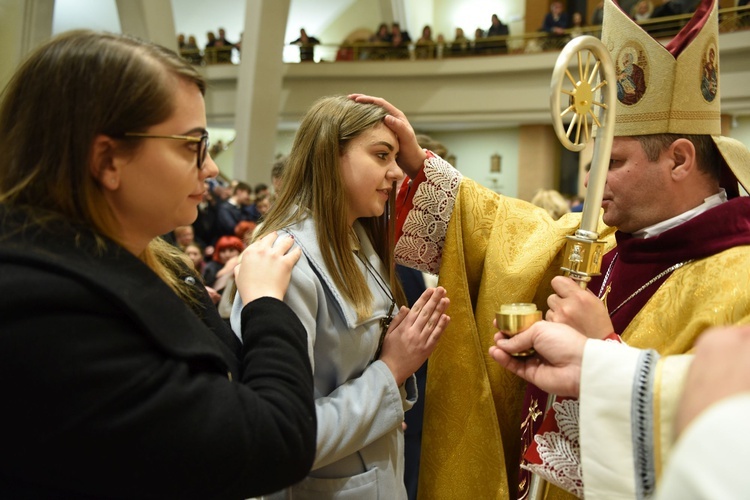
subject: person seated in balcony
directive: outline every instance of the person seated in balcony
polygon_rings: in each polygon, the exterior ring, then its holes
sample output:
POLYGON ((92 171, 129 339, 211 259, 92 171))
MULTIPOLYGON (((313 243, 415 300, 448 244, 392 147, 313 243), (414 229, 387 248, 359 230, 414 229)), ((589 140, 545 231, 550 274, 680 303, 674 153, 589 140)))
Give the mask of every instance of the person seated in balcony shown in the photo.
POLYGON ((416 42, 415 54, 417 59, 434 59, 436 54, 436 44, 432 37, 431 27, 429 25, 425 25, 422 31, 422 35, 416 42))
POLYGON ((578 12, 574 12, 571 18, 570 37, 571 39, 585 34, 584 29, 584 25, 583 16, 578 12))
POLYGON ((304 28, 301 28, 299 38, 291 42, 292 45, 299 45, 300 59, 301 62, 314 62, 314 46, 321 43, 318 39, 313 36, 309 36, 304 28))
POLYGON ((207 41, 204 48, 204 51, 206 62, 210 64, 217 62, 216 51, 216 34, 212 31, 208 31, 206 34, 207 41))
POLYGON ((673 16, 679 16, 683 14, 687 14, 690 10, 686 2, 679 0, 665 0, 659 5, 655 5, 649 19, 653 20, 642 27, 654 38, 672 38, 680 29, 684 25, 684 21, 677 19, 673 19, 673 16), (669 18, 657 21, 655 19, 669 18))
POLYGON ((399 22, 393 22, 391 29, 391 55, 393 58, 402 59, 409 58, 409 50, 408 52, 409 43, 412 41, 408 32, 409 31, 401 30, 399 22))
MULTIPOLYGON (((493 14, 491 20, 491 25, 487 32, 487 38, 500 37, 506 37, 509 33, 509 27, 500 20, 497 14, 493 14)), ((507 52, 507 39, 491 41, 486 48, 489 53, 498 53, 507 52)))
POLYGON ((590 24, 594 26, 598 26, 602 24, 603 18, 603 1, 600 1, 597 5, 592 14, 591 18, 591 22, 590 24))
POLYGON ((381 43, 391 43, 392 36, 387 24, 388 23, 380 23, 376 32, 370 37, 369 41, 374 44, 381 43))
POLYGON ((203 57, 197 45, 196 36, 190 35, 187 40, 180 48, 180 55, 190 63, 193 64, 200 65, 203 61, 203 57))
POLYGON ((478 27, 475 31, 474 36, 474 40, 471 44, 471 51, 475 54, 485 54, 485 39, 484 41, 485 35, 484 30, 478 27))
POLYGON ((632 19, 639 23, 646 20, 651 18, 654 10, 653 4, 648 0, 641 0, 632 8, 631 15, 632 19))
POLYGON ((660 5, 654 7, 651 17, 656 18, 680 15, 688 13, 691 10, 684 0, 666 0, 660 5))
MULTIPOLYGON (((600 1, 597 5, 593 12, 591 16, 590 23, 591 26, 601 26, 603 21, 603 1, 600 1)), ((597 30, 590 33, 592 36, 601 37, 601 30, 597 30)))
POLYGON ((368 40, 371 46, 364 50, 360 56, 361 59, 374 59, 379 60, 387 58, 392 38, 391 31, 386 23, 380 23, 376 32, 368 40))
POLYGON ((564 11, 563 4, 558 1, 554 1, 550 6, 550 11, 545 17, 540 31, 546 32, 548 36, 543 45, 545 49, 561 48, 565 40, 566 31, 570 25, 569 17, 564 11))
POLYGON ((462 56, 466 55, 470 49, 470 40, 466 37, 462 28, 458 27, 455 30, 455 34, 453 42, 450 43, 448 47, 448 53, 451 57, 462 56))
POLYGON ((215 41, 214 46, 216 50, 216 62, 223 63, 230 63, 232 56, 232 51, 235 45, 227 40, 225 30, 224 28, 218 28, 218 36, 215 41))

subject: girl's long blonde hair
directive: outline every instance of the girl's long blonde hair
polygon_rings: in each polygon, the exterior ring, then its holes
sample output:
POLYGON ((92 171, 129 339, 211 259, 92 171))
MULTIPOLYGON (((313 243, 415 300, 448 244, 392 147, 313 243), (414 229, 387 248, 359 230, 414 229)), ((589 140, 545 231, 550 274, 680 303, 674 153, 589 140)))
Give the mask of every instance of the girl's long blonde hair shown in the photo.
MULTIPOLYGON (((283 176, 282 187, 277 199, 254 236, 256 239, 309 217, 313 219, 325 265, 330 271, 334 282, 355 309, 360 320, 371 316, 373 295, 352 251, 351 228, 347 222, 348 200, 340 172, 340 159, 350 141, 365 131, 383 122, 386 112, 381 106, 358 103, 344 96, 333 96, 319 99, 305 115, 294 141, 283 176)), ((383 216, 358 219, 365 229, 374 248, 388 271, 388 279, 398 304, 405 304, 404 295, 396 275, 393 257, 393 222, 395 193, 392 191, 390 202, 383 216)))

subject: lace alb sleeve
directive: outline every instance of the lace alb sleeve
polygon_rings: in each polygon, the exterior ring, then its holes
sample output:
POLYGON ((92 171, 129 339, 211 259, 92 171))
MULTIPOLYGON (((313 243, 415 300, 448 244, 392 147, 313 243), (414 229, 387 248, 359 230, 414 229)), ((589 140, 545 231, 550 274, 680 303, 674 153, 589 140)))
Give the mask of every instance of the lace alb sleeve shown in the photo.
POLYGON ((579 404, 577 400, 571 399, 564 399, 553 404, 554 418, 557 429, 547 432, 542 432, 534 436, 536 451, 542 463, 523 462, 521 467, 530 471, 545 480, 572 493, 579 498, 583 498, 583 477, 580 456, 579 427, 579 404))
POLYGON ((412 201, 413 207, 406 216, 403 226, 403 234, 399 239, 395 247, 396 262, 424 272, 437 274, 439 269, 448 226, 454 207, 462 177, 460 173, 447 162, 431 153, 425 161, 424 170, 425 180, 417 185, 412 201))

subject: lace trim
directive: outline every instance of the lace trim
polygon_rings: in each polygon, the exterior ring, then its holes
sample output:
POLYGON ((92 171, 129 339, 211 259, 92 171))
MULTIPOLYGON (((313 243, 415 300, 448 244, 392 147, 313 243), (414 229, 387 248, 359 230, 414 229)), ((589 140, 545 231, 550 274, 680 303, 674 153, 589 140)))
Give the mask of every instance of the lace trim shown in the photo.
POLYGON ((534 437, 537 445, 537 451, 541 460, 542 464, 533 464, 523 463, 521 467, 538 475, 543 479, 574 494, 579 498, 583 498, 583 480, 580 449, 579 432, 579 401, 572 398, 553 403, 555 418, 559 432, 545 432, 534 437))
POLYGON ((453 211, 462 177, 460 173, 442 158, 436 156, 426 159, 424 169, 426 180, 419 184, 413 198, 413 209, 408 213, 403 226, 403 234, 399 239, 395 247, 396 260, 400 263, 427 273, 437 274, 439 270, 448 226, 453 211))
POLYGON ((650 350, 642 353, 639 358, 633 390, 633 399, 631 420, 632 424, 632 437, 633 441, 636 493, 638 499, 647 498, 654 494, 656 485, 653 438, 653 428, 651 424, 653 420, 653 386, 654 368, 659 357, 656 351, 650 350))

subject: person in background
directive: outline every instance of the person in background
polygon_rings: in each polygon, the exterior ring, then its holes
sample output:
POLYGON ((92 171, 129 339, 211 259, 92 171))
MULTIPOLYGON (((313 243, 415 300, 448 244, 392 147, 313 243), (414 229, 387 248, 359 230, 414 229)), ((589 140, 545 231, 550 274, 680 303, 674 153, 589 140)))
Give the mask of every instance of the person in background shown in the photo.
MULTIPOLYGON (((491 25, 486 34, 487 38, 498 37, 507 37, 509 34, 509 29, 507 25, 503 23, 496 14, 493 14, 491 20, 491 25)), ((507 52, 507 39, 492 41, 487 48, 488 52, 493 53, 498 53, 507 52)))
POLYGON ((189 35, 187 41, 180 48, 180 55, 186 59, 189 63, 196 65, 200 65, 203 61, 203 57, 197 44, 196 39, 194 35, 189 35))
POLYGON ((458 27, 455 30, 454 40, 450 44, 448 48, 448 52, 451 57, 455 57, 462 56, 467 54, 470 48, 470 40, 466 37, 462 28, 458 27))
POLYGON ((288 159, 288 155, 282 155, 276 159, 272 167, 271 174, 271 179, 273 191, 272 196, 272 202, 277 198, 283 186, 283 177, 285 169, 288 159))
POLYGON ((302 62, 315 62, 314 55, 314 46, 322 43, 316 38, 307 34, 305 28, 300 28, 300 36, 295 40, 289 43, 291 44, 299 46, 300 60, 302 62))
POLYGON ((247 212, 247 208, 251 203, 251 197, 253 190, 251 186, 244 182, 238 182, 232 190, 232 194, 226 201, 222 202, 218 205, 216 226, 218 234, 221 236, 234 234, 234 229, 239 222, 243 220, 248 220, 247 212))
POLYGON ((177 247, 184 251, 187 246, 195 242, 194 231, 192 225, 185 225, 183 226, 179 226, 174 229, 173 232, 175 243, 177 247))
MULTIPOLYGON (((253 202, 243 207, 243 219, 257 223, 265 212, 261 212, 258 206, 258 202, 268 198, 269 190, 268 186, 263 183, 259 183, 254 187, 253 198, 253 202)), ((268 206, 264 206, 265 211, 267 211, 268 206)))
POLYGON ((208 182, 204 183, 205 188, 202 199, 198 206, 198 215, 193 225, 195 240, 203 246, 205 256, 210 257, 213 252, 213 245, 218 237, 218 231, 216 222, 218 215, 218 204, 217 200, 211 191, 210 186, 208 182))
POLYGON ((573 196, 570 200, 570 212, 579 213, 583 211, 584 201, 583 197, 579 196, 573 196))
POLYGON ((635 22, 641 22, 650 19, 653 13, 654 9, 653 4, 648 0, 640 0, 633 8, 631 12, 631 16, 635 22))
POLYGON ((474 39, 471 45, 473 53, 477 55, 484 54, 485 52, 485 46, 486 44, 484 39, 485 37, 485 33, 483 29, 479 27, 475 29, 474 39))
POLYGON ((563 4, 559 1, 553 1, 550 6, 550 12, 545 17, 541 30, 551 35, 561 36, 569 26, 569 21, 567 13, 564 12, 563 4))
POLYGON ((584 23, 582 14, 578 12, 574 12, 571 18, 571 24, 569 33, 571 38, 575 38, 584 34, 584 23))
POLYGON ((220 63, 230 63, 232 58, 232 51, 234 48, 234 43, 229 42, 226 38, 225 28, 218 28, 218 35, 215 39, 212 48, 215 52, 215 62, 220 63))
POLYGON ((216 36, 214 32, 209 30, 206 34, 207 40, 205 47, 207 49, 213 49, 216 45, 216 36))
POLYGON ((565 34, 570 25, 570 21, 568 15, 564 10, 562 2, 558 1, 553 1, 550 6, 550 12, 546 14, 540 31, 546 32, 548 35, 544 42, 543 46, 545 49, 562 48, 562 45, 566 39, 565 34))
POLYGON ((193 242, 187 244, 183 250, 193 264, 194 268, 197 273, 202 275, 206 263, 203 257, 203 250, 199 244, 193 242))
POLYGON ((436 44, 432 37, 431 27, 428 25, 424 25, 422 32, 422 35, 417 41, 415 45, 415 57, 418 59, 434 59, 436 56, 436 44))
POLYGON ((402 30, 398 22, 393 22, 391 26, 391 56, 397 59, 405 59, 409 58, 409 46, 412 41, 408 31, 402 30))
POLYGON ((531 200, 531 203, 546 210, 553 219, 555 220, 572 211, 568 202, 557 190, 548 190, 540 189, 535 194, 531 200))
POLYGON ((369 42, 375 44, 384 44, 390 43, 391 39, 391 34, 387 23, 380 23, 375 33, 370 37, 369 42))
MULTIPOLYGON (((314 373, 318 423, 317 452, 313 470, 305 480, 271 498, 338 498, 405 499, 402 420, 416 398, 414 374, 434 348, 449 319, 444 313, 449 303, 443 288, 430 288, 408 309, 395 277, 389 235, 394 216, 386 209, 393 194, 394 183, 404 176, 396 161, 399 151, 395 134, 383 122, 389 119, 382 107, 357 103, 343 95, 319 99, 304 116, 292 147, 285 173, 285 187, 254 236, 260 239, 274 230, 291 234, 304 255, 296 265, 285 301, 297 312, 307 331, 314 373)), ((236 301, 231 320, 236 333, 240 302, 236 301)))
POLYGON ((223 290, 226 278, 221 283, 217 283, 220 272, 223 276, 227 274, 227 266, 231 266, 230 271, 236 264, 236 259, 246 247, 242 240, 235 236, 228 235, 220 237, 217 241, 213 255, 212 260, 208 262, 203 271, 203 278, 206 285, 215 289, 219 292, 223 290))
POLYGON ((604 2, 600 1, 592 13, 591 18, 591 25, 596 26, 601 25, 603 21, 603 17, 604 7, 603 9, 604 2))
POLYGON ((0 101, 0 141, 5 163, 0 172, 0 286, 8 292, 0 302, 0 388, 5 406, 0 415, 0 498, 136 498, 233 499, 259 496, 305 478, 314 458, 316 425, 311 372, 303 324, 281 300, 300 252, 291 248, 292 240, 270 234, 246 251, 236 279, 242 303, 242 343, 214 328, 204 289, 198 286, 184 254, 158 236, 194 221, 207 179, 219 173, 208 153, 203 78, 173 51, 127 36, 87 31, 61 33, 32 52, 11 79, 0 101))
POLYGON ((240 239, 244 243, 250 241, 252 234, 257 226, 257 223, 249 221, 240 221, 235 228, 235 236, 240 239))
POLYGON ((267 213, 271 206, 271 199, 270 195, 267 191, 255 197, 257 198, 253 206, 258 215, 257 221, 261 221, 264 215, 267 213))

